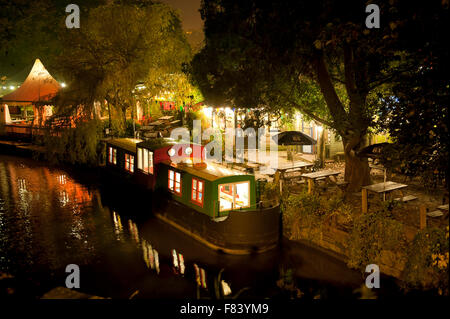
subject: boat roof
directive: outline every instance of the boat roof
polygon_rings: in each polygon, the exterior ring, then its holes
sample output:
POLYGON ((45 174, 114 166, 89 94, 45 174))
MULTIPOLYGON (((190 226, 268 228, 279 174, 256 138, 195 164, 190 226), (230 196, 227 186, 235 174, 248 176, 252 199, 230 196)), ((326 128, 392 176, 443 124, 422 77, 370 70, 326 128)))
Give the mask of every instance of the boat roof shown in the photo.
POLYGON ((188 141, 179 140, 175 140, 171 138, 153 138, 155 139, 150 139, 142 142, 138 144, 138 147, 143 147, 152 150, 163 148, 168 146, 172 146, 178 144, 189 144, 202 146, 198 144, 188 141))
POLYGON ((247 174, 239 170, 231 169, 222 165, 216 164, 208 161, 206 166, 177 165, 167 160, 162 162, 163 163, 170 166, 175 166, 176 168, 186 172, 194 176, 196 176, 209 181, 214 181, 221 178, 233 176, 246 176, 251 177, 252 175, 247 174))
POLYGON ((136 153, 136 145, 141 142, 143 141, 139 139, 129 138, 118 138, 114 139, 106 140, 107 143, 114 146, 121 148, 130 152, 136 153))

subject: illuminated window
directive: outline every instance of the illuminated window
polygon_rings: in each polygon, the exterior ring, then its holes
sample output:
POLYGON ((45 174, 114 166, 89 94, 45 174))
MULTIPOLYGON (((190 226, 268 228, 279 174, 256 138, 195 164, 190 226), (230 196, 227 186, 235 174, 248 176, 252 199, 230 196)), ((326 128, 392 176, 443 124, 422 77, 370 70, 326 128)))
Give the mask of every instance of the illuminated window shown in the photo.
POLYGON ((109 163, 113 164, 117 164, 117 150, 115 148, 109 147, 109 163))
POLYGON ((153 174, 153 152, 150 151, 146 149, 138 148, 138 169, 139 169, 148 174, 153 174))
POLYGON ((245 208, 250 206, 250 197, 249 186, 250 188, 249 182, 241 182, 239 183, 223 184, 219 185, 219 195, 220 211, 225 211, 235 209, 245 208))
POLYGON ((202 206, 203 206, 203 200, 204 186, 204 182, 195 178, 193 178, 192 181, 192 193, 191 198, 193 202, 202 206))
POLYGON ((126 170, 132 173, 134 172, 134 156, 126 153, 125 156, 125 170, 126 170))
POLYGON ((143 150, 142 148, 138 148, 137 151, 137 159, 138 159, 137 161, 138 169, 141 170, 143 169, 143 150))
POLYGON ((168 173, 168 186, 169 190, 170 190, 176 194, 181 195, 181 174, 172 170, 169 170, 168 173))

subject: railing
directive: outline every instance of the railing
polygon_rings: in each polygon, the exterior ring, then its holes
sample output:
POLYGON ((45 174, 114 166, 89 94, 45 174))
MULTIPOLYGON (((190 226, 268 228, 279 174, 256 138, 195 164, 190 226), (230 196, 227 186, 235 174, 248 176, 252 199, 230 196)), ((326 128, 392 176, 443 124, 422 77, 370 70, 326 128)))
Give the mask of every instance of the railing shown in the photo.
MULTIPOLYGON (((10 136, 25 138, 31 138, 34 136, 42 136, 46 134, 46 132, 47 132, 51 131, 49 127, 35 127, 31 125, 21 124, 5 124, 4 127, 5 133, 10 136)), ((58 132, 55 132, 51 134, 54 136, 59 136, 58 132)))

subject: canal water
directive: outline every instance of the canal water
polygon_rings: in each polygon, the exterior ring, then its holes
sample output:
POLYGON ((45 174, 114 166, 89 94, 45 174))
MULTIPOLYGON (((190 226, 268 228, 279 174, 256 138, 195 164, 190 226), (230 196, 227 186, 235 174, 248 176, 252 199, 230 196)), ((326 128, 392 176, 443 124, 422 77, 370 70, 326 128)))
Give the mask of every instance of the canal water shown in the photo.
POLYGON ((80 292, 101 296, 117 298, 175 298, 216 298, 220 289, 229 297, 239 295, 248 298, 289 298, 301 295, 305 298, 330 298, 341 297, 356 298, 354 291, 365 282, 361 273, 349 269, 343 262, 312 248, 285 240, 280 247, 263 254, 243 256, 233 256, 213 251, 152 216, 145 196, 117 192, 113 194, 103 190, 96 173, 49 167, 44 163, 25 158, 0 155, 0 272, 11 274, 13 278, 11 295, 35 298, 58 286, 65 286, 67 264, 77 264, 80 268, 80 292))

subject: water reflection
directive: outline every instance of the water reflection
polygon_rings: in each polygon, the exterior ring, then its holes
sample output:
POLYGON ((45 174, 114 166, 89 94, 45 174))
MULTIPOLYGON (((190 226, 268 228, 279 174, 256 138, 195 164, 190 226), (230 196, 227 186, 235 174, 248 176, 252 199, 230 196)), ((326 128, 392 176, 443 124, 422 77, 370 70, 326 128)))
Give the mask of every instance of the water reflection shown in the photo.
POLYGON ((206 276, 205 270, 204 269, 199 267, 198 265, 194 263, 194 267, 196 278, 196 282, 198 286, 204 289, 207 289, 206 276))
POLYGON ((119 240, 120 242, 123 238, 122 239, 123 233, 123 228, 120 216, 114 210, 113 213, 113 218, 115 234, 116 234, 118 242, 119 240))
POLYGON ((159 257, 158 252, 154 249, 153 248, 151 244, 149 244, 145 239, 143 240, 142 241, 142 247, 144 260, 147 266, 147 268, 151 268, 151 269, 156 271, 157 275, 158 274, 160 273, 159 262, 159 257))

